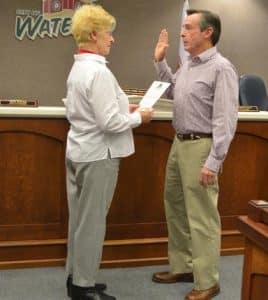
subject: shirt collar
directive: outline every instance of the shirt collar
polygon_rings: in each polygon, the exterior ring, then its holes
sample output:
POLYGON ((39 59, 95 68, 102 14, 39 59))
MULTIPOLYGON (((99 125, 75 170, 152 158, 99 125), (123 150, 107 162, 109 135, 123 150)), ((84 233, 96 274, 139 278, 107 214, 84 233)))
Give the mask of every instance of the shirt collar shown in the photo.
POLYGON ((205 62, 209 60, 215 56, 217 52, 217 50, 216 46, 214 46, 204 51, 198 55, 193 57, 189 56, 189 58, 188 58, 191 62, 196 63, 200 62, 205 62))
POLYGON ((107 61, 105 57, 97 54, 88 53, 85 53, 81 54, 76 54, 74 55, 74 59, 77 61, 82 61, 87 60, 99 62, 105 64, 107 63, 107 61))
POLYGON ((78 48, 77 52, 75 53, 78 54, 82 54, 86 53, 97 54, 96 52, 82 48, 78 48))

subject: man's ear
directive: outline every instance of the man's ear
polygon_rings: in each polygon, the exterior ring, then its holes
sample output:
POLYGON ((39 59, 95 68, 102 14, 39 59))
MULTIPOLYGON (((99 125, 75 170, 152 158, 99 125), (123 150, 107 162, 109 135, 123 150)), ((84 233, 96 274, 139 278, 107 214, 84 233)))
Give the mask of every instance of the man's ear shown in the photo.
POLYGON ((211 38, 212 35, 214 31, 213 27, 210 26, 206 28, 205 31, 205 37, 207 38, 211 38))

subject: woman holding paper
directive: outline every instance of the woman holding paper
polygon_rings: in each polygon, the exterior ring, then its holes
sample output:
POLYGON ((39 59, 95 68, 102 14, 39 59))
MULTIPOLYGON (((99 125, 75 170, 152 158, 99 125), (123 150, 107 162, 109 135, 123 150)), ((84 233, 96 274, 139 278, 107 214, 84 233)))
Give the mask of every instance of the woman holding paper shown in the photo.
POLYGON ((106 284, 96 284, 96 278, 102 254, 102 245, 104 240, 106 224, 106 216, 108 212, 116 185, 120 159, 134 153, 134 147, 132 129, 143 123, 148 123, 152 117, 152 109, 139 109, 134 105, 130 106, 127 97, 118 84, 114 76, 107 67, 105 58, 109 53, 114 40, 112 35, 116 22, 114 18, 100 6, 90 5, 84 5, 75 12, 72 22, 72 32, 78 47, 77 53, 74 57, 74 63, 68 77, 67 86, 66 114, 71 128, 68 133, 66 155, 67 189, 69 216, 68 251, 66 268, 68 276, 67 285, 69 295, 74 300, 90 300, 94 299, 109 300, 117 299, 102 292, 106 289, 106 284))

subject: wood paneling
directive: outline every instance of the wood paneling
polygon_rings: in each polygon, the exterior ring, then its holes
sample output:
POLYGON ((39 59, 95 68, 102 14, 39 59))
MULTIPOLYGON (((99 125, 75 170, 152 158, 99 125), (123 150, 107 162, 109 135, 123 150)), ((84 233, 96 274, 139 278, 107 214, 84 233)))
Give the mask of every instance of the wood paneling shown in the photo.
POLYGON ((219 207, 223 228, 227 230, 236 229, 237 216, 247 214, 247 210, 248 202, 253 199, 268 199, 268 186, 266 182, 266 176, 268 169, 268 122, 239 122, 236 134, 229 150, 229 152, 223 166, 223 171, 220 177, 220 186, 219 207))
POLYGON ((45 240, 55 238, 64 238, 66 235, 66 223, 67 217, 65 183, 64 157, 66 133, 68 125, 65 120, 35 119, 6 119, 0 118, 0 125, 0 173, 0 241, 45 240))
MULTIPOLYGON (((0 200, 0 268, 63 264, 66 254, 67 221, 68 217, 66 201, 64 155, 68 122, 64 119, 0 118, 0 200)), ((107 221, 107 233, 104 248, 102 266, 122 266, 167 263, 167 232, 163 202, 163 193, 166 162, 174 134, 170 121, 154 121, 134 130, 136 154, 121 160, 119 180, 107 221)), ((255 199, 268 198, 268 187, 265 183, 265 172, 268 168, 268 122, 239 122, 236 136, 231 146, 220 177, 220 189, 219 208, 222 220, 222 254, 226 255, 242 253, 244 246, 244 239, 237 229, 237 216, 246 214, 248 200, 255 199)))
POLYGON ((135 129, 135 142, 136 154, 122 160, 120 168, 118 184, 108 218, 107 235, 107 239, 118 239, 162 237, 167 235, 164 210, 162 198, 164 185, 165 167, 169 151, 174 134, 169 122, 160 122, 155 121, 148 125, 135 129))

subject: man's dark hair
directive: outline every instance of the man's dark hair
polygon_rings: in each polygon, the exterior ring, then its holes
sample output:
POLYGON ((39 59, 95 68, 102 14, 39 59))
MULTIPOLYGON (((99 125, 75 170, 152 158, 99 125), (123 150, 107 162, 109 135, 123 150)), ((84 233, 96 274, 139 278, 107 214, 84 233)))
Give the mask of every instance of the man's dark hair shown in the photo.
POLYGON ((200 30, 203 31, 209 27, 211 27, 213 28, 213 32, 211 37, 211 41, 214 47, 218 42, 220 37, 221 31, 221 23, 220 19, 218 15, 206 10, 190 9, 189 10, 188 8, 187 13, 188 16, 194 14, 201 14, 200 24, 200 30))

